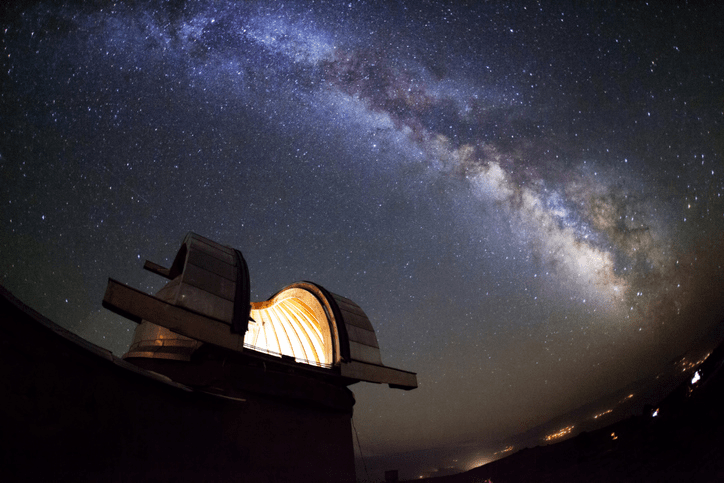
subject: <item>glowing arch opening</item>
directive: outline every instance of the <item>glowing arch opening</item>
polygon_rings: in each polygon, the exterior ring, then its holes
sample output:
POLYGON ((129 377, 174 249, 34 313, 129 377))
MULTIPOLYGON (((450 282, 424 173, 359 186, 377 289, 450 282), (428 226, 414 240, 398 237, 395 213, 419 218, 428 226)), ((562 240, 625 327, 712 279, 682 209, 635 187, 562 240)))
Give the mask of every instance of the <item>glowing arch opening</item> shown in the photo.
POLYGON ((322 367, 331 367, 334 362, 332 336, 329 321, 324 308, 313 294, 301 288, 287 288, 269 300, 251 304, 250 321, 244 339, 244 346, 250 349, 273 355, 294 357, 295 361, 322 367))

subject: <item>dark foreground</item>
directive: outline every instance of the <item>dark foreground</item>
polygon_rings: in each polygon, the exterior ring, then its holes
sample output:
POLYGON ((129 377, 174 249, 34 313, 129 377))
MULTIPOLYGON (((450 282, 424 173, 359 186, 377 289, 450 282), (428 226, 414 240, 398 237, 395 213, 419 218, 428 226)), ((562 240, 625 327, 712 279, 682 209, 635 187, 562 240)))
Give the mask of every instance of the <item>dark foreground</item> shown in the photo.
POLYGON ((22 303, 0 287, 0 482, 223 482, 354 482, 354 470, 350 420, 353 401, 348 390, 273 367, 271 362, 261 369, 229 356, 217 361, 211 359, 196 363, 186 372, 187 380, 181 384, 157 372, 168 368, 158 363, 155 371, 138 367, 66 331, 22 303))
POLYGON ((642 415, 632 417, 602 429, 585 433, 560 443, 522 450, 508 457, 458 475, 416 480, 443 483, 484 482, 488 480, 493 483, 542 482, 707 482, 724 481, 724 354, 724 346, 719 346, 699 368, 701 379, 693 383, 689 379, 656 406, 647 408, 642 415))

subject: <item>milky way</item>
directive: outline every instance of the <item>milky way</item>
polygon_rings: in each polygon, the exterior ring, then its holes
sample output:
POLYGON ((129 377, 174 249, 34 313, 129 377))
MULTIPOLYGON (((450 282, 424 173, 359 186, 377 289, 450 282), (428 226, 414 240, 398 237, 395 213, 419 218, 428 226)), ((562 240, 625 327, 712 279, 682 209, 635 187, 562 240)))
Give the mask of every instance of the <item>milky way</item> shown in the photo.
POLYGON ((359 448, 373 472, 396 464, 408 478, 442 467, 468 468, 490 459, 507 438, 640 379, 650 378, 695 344, 721 319, 724 211, 722 17, 719 9, 665 9, 655 6, 612 6, 586 10, 564 6, 490 4, 477 7, 434 2, 362 3, 156 2, 134 5, 35 3, 4 6, 2 36, 0 267, 3 284, 25 302, 69 328, 120 355, 129 344, 134 325, 100 309, 105 279, 111 275, 152 293, 163 283, 140 269, 144 259, 169 264, 187 230, 241 249, 249 264, 254 299, 262 300, 293 280, 312 280, 359 303, 373 320, 386 364, 419 372, 420 388, 408 394, 373 385, 353 385, 359 448))

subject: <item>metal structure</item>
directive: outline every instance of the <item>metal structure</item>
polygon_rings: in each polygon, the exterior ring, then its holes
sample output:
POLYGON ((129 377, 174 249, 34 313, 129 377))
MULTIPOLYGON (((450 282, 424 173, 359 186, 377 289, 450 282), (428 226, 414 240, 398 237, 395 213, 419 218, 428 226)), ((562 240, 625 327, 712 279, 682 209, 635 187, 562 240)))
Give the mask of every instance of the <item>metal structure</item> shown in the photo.
POLYGON ((375 333, 363 310, 351 301, 308 281, 291 284, 265 302, 249 303, 249 275, 241 253, 190 232, 186 237, 170 269, 146 261, 145 268, 170 280, 154 297, 110 279, 103 305, 139 323, 130 349, 121 359, 71 333, 21 303, 0 286, 0 400, 5 422, 0 440, 0 481, 24 481, 125 482, 129 481, 190 482, 355 482, 355 470, 351 420, 355 399, 347 385, 365 380, 410 390, 417 385, 415 374, 382 365, 375 333))
POLYGON ((249 275, 246 263, 238 250, 224 246, 194 233, 188 233, 170 269, 147 261, 143 267, 170 280, 154 297, 110 279, 103 302, 104 306, 140 324, 135 332, 133 344, 124 359, 163 359, 189 361, 204 344, 252 357, 263 354, 277 357, 279 362, 296 364, 297 369, 306 367, 322 369, 321 376, 334 379, 346 385, 360 381, 386 383, 395 388, 410 389, 417 387, 416 374, 383 365, 375 332, 365 312, 352 301, 311 282, 300 282, 289 285, 266 301, 250 303, 249 275))

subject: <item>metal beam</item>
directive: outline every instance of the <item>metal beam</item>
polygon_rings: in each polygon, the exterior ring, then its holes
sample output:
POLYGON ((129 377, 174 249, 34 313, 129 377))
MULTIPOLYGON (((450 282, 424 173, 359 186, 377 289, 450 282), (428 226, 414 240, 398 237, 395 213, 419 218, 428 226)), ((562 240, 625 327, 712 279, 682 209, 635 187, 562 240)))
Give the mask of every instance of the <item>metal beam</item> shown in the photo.
POLYGON ((351 361, 341 363, 341 375, 347 378, 376 383, 384 383, 394 388, 409 390, 417 388, 417 381, 416 374, 411 372, 379 365, 366 363, 358 361, 351 361))
POLYGON ((157 264, 148 260, 146 260, 143 268, 170 280, 170 279, 174 278, 170 274, 170 269, 157 264))
POLYGON ((209 343, 239 352, 243 352, 244 336, 232 333, 229 325, 219 321, 196 313, 184 308, 176 306, 109 278, 106 292, 103 301, 104 307, 137 323, 145 320, 190 338, 209 343))

